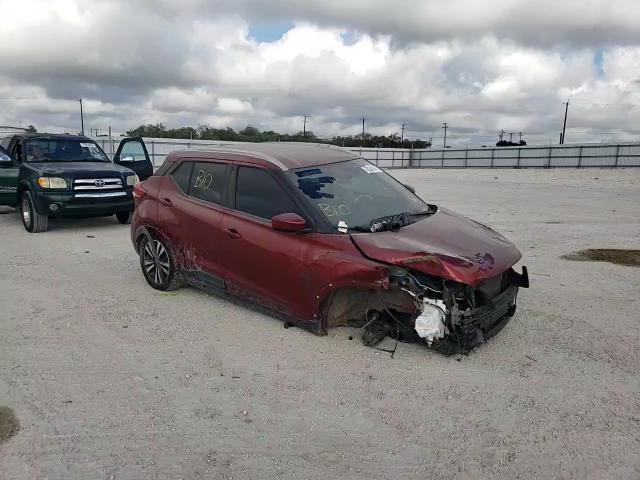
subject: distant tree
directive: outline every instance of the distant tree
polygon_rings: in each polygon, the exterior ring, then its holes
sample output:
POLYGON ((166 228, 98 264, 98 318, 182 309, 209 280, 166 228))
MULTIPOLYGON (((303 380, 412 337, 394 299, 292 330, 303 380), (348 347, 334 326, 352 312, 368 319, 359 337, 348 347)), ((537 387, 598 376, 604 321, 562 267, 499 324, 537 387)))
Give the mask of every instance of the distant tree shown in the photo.
POLYGON ((347 147, 360 147, 362 143, 365 147, 406 148, 414 148, 419 149, 431 147, 431 142, 420 140, 401 139, 397 133, 386 136, 374 136, 366 131, 364 135, 364 144, 362 140, 362 134, 351 136, 335 136, 330 139, 320 139, 311 131, 280 134, 272 130, 262 131, 252 126, 248 126, 237 132, 230 127, 222 128, 217 128, 202 124, 194 128, 190 127, 168 128, 161 123, 142 125, 127 131, 127 135, 133 136, 209 140, 257 142, 304 142, 327 143, 347 147))
POLYGON ((29 125, 27 129, 26 128, 26 132, 31 133, 37 133, 37 129, 32 125, 29 125))
POLYGON ((243 136, 248 137, 259 137, 260 135, 260 131, 256 128, 251 126, 247 126, 242 130, 238 133, 243 136))
POLYGON ((527 145, 527 142, 523 140, 518 141, 520 142, 514 142, 505 140, 501 140, 496 143, 497 148, 498 147, 508 147, 519 146, 523 146, 527 145))

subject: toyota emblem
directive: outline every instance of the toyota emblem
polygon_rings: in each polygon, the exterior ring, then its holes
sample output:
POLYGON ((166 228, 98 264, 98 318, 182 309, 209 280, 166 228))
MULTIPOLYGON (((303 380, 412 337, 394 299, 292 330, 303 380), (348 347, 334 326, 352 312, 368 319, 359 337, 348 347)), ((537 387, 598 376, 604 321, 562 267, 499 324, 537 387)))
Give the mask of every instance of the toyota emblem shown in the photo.
POLYGON ((101 179, 96 179, 94 183, 96 187, 103 187, 105 185, 105 181, 101 179))

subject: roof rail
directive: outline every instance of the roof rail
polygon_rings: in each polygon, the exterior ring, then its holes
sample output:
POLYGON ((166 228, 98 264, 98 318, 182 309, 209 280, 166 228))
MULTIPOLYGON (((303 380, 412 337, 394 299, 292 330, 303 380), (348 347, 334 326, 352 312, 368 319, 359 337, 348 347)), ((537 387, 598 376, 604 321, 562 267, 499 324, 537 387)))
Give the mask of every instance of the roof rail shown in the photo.
POLYGON ((218 147, 212 147, 205 150, 183 150, 179 152, 187 152, 192 153, 198 151, 204 153, 208 152, 212 152, 232 154, 237 154, 251 156, 267 161, 274 164, 284 171, 288 170, 287 166, 279 160, 272 156, 264 153, 248 150, 239 149, 231 147, 225 146, 218 147))

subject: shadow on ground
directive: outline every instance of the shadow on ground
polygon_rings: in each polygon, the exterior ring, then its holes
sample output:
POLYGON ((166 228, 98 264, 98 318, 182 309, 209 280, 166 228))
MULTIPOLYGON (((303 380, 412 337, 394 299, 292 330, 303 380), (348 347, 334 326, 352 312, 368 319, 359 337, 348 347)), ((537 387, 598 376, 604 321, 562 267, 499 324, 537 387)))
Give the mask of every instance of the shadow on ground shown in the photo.
POLYGON ((574 261, 600 261, 607 262, 619 265, 628 266, 640 267, 640 250, 614 249, 586 249, 570 254, 562 255, 561 258, 574 261))
POLYGON ((0 407, 0 442, 4 441, 17 433, 20 427, 19 423, 12 409, 8 407, 0 407))

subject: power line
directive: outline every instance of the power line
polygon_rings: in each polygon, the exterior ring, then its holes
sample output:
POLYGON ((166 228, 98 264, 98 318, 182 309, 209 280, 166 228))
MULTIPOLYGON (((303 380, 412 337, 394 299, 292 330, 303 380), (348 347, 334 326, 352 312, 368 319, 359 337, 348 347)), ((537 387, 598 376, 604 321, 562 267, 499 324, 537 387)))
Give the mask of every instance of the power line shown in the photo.
POLYGON ((14 100, 33 99, 42 99, 49 100, 49 98, 40 96, 26 96, 24 97, 0 97, 0 100, 14 100))

